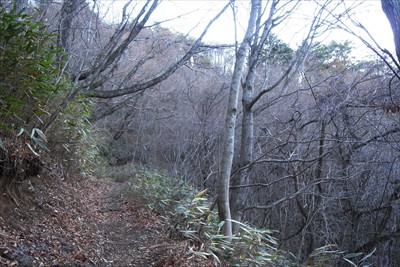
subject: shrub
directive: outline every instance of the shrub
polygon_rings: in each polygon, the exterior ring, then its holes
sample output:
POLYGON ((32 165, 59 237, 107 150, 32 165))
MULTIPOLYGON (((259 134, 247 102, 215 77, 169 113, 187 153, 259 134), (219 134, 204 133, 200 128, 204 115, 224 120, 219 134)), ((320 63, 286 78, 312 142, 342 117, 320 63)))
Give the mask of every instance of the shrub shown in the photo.
MULTIPOLYGON (((229 263, 229 266, 279 266, 285 262, 285 260, 276 248, 277 242, 272 236, 272 231, 268 230, 255 229, 246 224, 237 222, 240 224, 240 229, 234 237, 233 243, 228 242, 225 237, 220 232, 223 222, 219 222, 218 213, 211 208, 212 205, 206 196, 207 189, 197 193, 196 189, 185 182, 177 176, 170 176, 156 171, 135 169, 132 165, 128 169, 126 166, 113 169, 113 176, 123 175, 126 177, 131 177, 127 191, 141 197, 152 209, 168 218, 171 225, 171 236, 177 238, 182 238, 190 240, 191 244, 189 249, 189 253, 209 258, 214 258, 216 265, 223 262, 229 263), (123 172, 114 171, 123 168, 127 171, 123 172)), ((283 266, 290 266, 286 264, 283 266)))
POLYGON ((7 131, 17 131, 21 127, 30 130, 35 127, 39 128, 44 116, 49 113, 49 105, 59 92, 62 92, 67 86, 60 77, 58 68, 54 61, 55 55, 60 52, 54 42, 54 35, 46 32, 46 27, 39 22, 34 21, 32 17, 20 11, 15 7, 8 11, 4 8, 0 8, 0 104, 0 114, 1 118, 0 123, 0 128, 7 131))
POLYGON ((68 169, 85 176, 92 174, 98 163, 102 163, 102 159, 99 156, 99 152, 95 135, 91 124, 89 118, 92 107, 92 103, 89 99, 79 96, 70 102, 66 109, 61 111, 58 117, 54 122, 51 127, 48 134, 49 146, 52 152, 52 156, 60 163, 64 163, 68 168, 68 169))
POLYGON ((53 41, 55 36, 47 32, 44 25, 36 21, 30 16, 20 11, 19 12, 15 6, 9 10, 0 7, 0 144, 0 176, 2 185, 8 185, 39 173, 42 165, 41 152, 48 150, 45 144, 46 137, 40 128, 44 118, 49 112, 54 99, 69 86, 65 79, 61 79, 58 68, 53 59, 59 51, 53 41))
POLYGON ((239 225, 239 230, 234 236, 232 242, 228 242, 220 230, 223 225, 219 220, 217 212, 213 210, 213 206, 207 197, 207 190, 198 192, 195 188, 177 176, 172 176, 158 171, 146 169, 140 169, 132 165, 108 167, 103 170, 103 175, 118 181, 122 181, 128 183, 124 193, 140 197, 152 209, 166 218, 170 225, 170 234, 172 238, 189 240, 191 244, 188 249, 188 253, 207 258, 213 258, 216 266, 244 266, 248 267, 269 266, 295 267, 306 266, 335 266, 334 263, 341 259, 352 266, 362 267, 367 266, 367 260, 372 256, 373 252, 365 256, 360 253, 354 253, 346 254, 338 249, 336 245, 327 245, 314 250, 307 262, 301 263, 290 253, 278 249, 278 241, 273 237, 274 231, 266 229, 257 229, 245 223, 233 221, 239 225))

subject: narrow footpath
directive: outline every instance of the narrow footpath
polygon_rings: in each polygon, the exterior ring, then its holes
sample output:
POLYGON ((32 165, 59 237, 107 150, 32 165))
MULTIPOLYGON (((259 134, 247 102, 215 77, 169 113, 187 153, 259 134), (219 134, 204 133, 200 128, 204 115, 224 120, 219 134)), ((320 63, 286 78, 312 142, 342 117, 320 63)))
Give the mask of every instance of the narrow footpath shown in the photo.
POLYGON ((84 181, 72 183, 61 181, 49 183, 42 179, 38 179, 24 187, 18 192, 3 192, 0 202, 0 266, 135 266, 139 267, 154 266, 213 266, 212 261, 187 254, 189 243, 183 240, 170 240, 167 223, 152 211, 134 195, 126 190, 126 184, 95 178, 91 178, 84 181), (12 202, 6 199, 15 199, 12 202))

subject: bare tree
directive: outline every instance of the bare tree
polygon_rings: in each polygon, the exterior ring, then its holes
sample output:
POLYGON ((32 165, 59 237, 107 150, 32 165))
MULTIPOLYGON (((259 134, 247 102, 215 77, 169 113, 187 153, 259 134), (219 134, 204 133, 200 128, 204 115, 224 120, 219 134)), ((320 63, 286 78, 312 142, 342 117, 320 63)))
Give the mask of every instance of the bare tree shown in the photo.
POLYGON ((296 9, 300 4, 300 2, 286 2, 272 1, 263 8, 268 8, 268 12, 259 12, 256 22, 255 33, 252 37, 250 48, 250 52, 247 59, 248 67, 245 73, 242 84, 243 89, 242 100, 243 110, 241 127, 242 127, 239 163, 237 170, 232 178, 232 187, 231 206, 234 219, 240 221, 241 219, 241 211, 245 205, 245 200, 247 195, 243 186, 249 183, 249 176, 251 171, 253 159, 254 135, 254 113, 261 109, 266 109, 258 105, 261 99, 273 91, 279 89, 282 93, 287 92, 286 88, 307 54, 315 37, 324 25, 332 23, 332 18, 326 14, 325 9, 335 10, 340 4, 330 1, 322 2, 316 10, 313 19, 310 23, 308 33, 289 64, 283 65, 283 69, 276 79, 273 81, 268 73, 272 72, 267 68, 276 68, 276 66, 269 65, 268 60, 263 61, 263 57, 266 59, 272 59, 275 52, 275 57, 279 57, 279 53, 287 53, 287 50, 280 51, 279 48, 271 49, 268 52, 267 46, 273 47, 274 45, 278 46, 272 35, 273 30, 292 15, 296 9))
POLYGON ((232 239, 232 228, 229 191, 231 172, 234 154, 235 134, 235 128, 238 109, 238 101, 242 78, 245 67, 246 57, 253 37, 256 29, 256 22, 261 12, 261 0, 251 0, 251 6, 250 17, 245 35, 236 54, 236 59, 232 79, 227 107, 227 113, 225 125, 224 146, 221 167, 221 175, 218 186, 218 198, 217 200, 220 220, 225 222, 223 228, 223 232, 229 241, 232 239))
MULTIPOLYGON (((96 38, 91 29, 88 30, 88 36, 94 36, 85 41, 88 49, 85 53, 80 52, 75 59, 75 68, 69 71, 74 81, 74 85, 57 111, 53 112, 45 124, 44 129, 48 128, 58 115, 63 108, 77 95, 83 92, 89 96, 101 99, 108 99, 141 92, 158 84, 166 79, 189 60, 192 56, 198 52, 201 46, 203 38, 212 24, 216 21, 227 8, 228 4, 211 20, 197 40, 193 43, 189 44, 189 49, 179 58, 168 65, 159 73, 155 73, 154 76, 146 80, 132 83, 132 77, 144 62, 152 57, 145 57, 134 66, 132 66, 126 77, 121 79, 127 83, 120 83, 119 86, 112 88, 112 90, 104 88, 104 84, 116 73, 120 66, 120 63, 130 45, 137 39, 139 35, 146 27, 152 14, 160 4, 160 0, 147 0, 142 5, 135 17, 128 10, 132 1, 129 1, 124 7, 121 21, 112 34, 108 42, 101 45, 100 49, 93 55, 88 54, 93 52, 91 44, 95 44, 96 38)), ((61 29, 60 44, 64 46, 68 46, 67 38, 71 35, 69 27, 76 10, 79 2, 74 0, 68 0, 64 2, 61 20, 61 29)), ((95 21, 92 25, 96 25, 99 23, 95 21)), ((72 60, 71 56, 68 61, 72 60)))

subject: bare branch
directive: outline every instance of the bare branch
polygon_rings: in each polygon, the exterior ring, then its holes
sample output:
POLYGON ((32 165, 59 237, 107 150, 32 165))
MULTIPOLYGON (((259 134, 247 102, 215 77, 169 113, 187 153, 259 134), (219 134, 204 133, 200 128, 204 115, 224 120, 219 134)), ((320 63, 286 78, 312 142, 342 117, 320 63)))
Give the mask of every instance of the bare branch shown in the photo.
POLYGON ((96 90, 89 93, 90 96, 98 98, 112 98, 142 91, 155 85, 161 82, 166 79, 176 71, 180 67, 184 65, 186 61, 190 59, 196 52, 200 46, 203 38, 211 26, 225 11, 230 4, 228 3, 209 23, 204 30, 200 36, 193 45, 186 53, 182 58, 168 68, 166 71, 155 78, 145 82, 116 90, 108 91, 110 90, 96 90))
POLYGON ((368 144, 372 142, 377 141, 381 138, 384 138, 390 135, 391 134, 395 133, 400 132, 400 128, 399 127, 395 127, 397 128, 394 128, 385 132, 386 133, 379 134, 375 136, 372 137, 366 141, 362 142, 358 144, 354 144, 352 148, 354 150, 362 147, 367 145, 368 144))

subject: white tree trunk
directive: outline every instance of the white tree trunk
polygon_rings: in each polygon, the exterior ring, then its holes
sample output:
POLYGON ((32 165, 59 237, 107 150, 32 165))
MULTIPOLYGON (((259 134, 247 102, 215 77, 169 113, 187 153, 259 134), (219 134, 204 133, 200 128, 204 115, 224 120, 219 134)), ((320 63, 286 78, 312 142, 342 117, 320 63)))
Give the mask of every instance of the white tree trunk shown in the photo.
POLYGON ((400 27, 400 1, 398 0, 381 0, 382 8, 388 19, 391 25, 394 37, 395 47, 397 59, 400 63, 400 31, 399 33, 400 27))
POLYGON ((241 86, 241 81, 243 72, 246 66, 246 58, 251 42, 253 38, 256 26, 256 22, 261 6, 261 0, 251 0, 251 11, 247 30, 244 38, 237 52, 235 65, 231 83, 230 90, 225 127, 224 145, 224 149, 221 167, 221 175, 218 186, 218 198, 217 200, 220 220, 225 222, 223 229, 223 233, 230 241, 232 238, 232 228, 229 193, 230 181, 234 153, 235 133, 235 128, 237 116, 238 99, 241 86))

